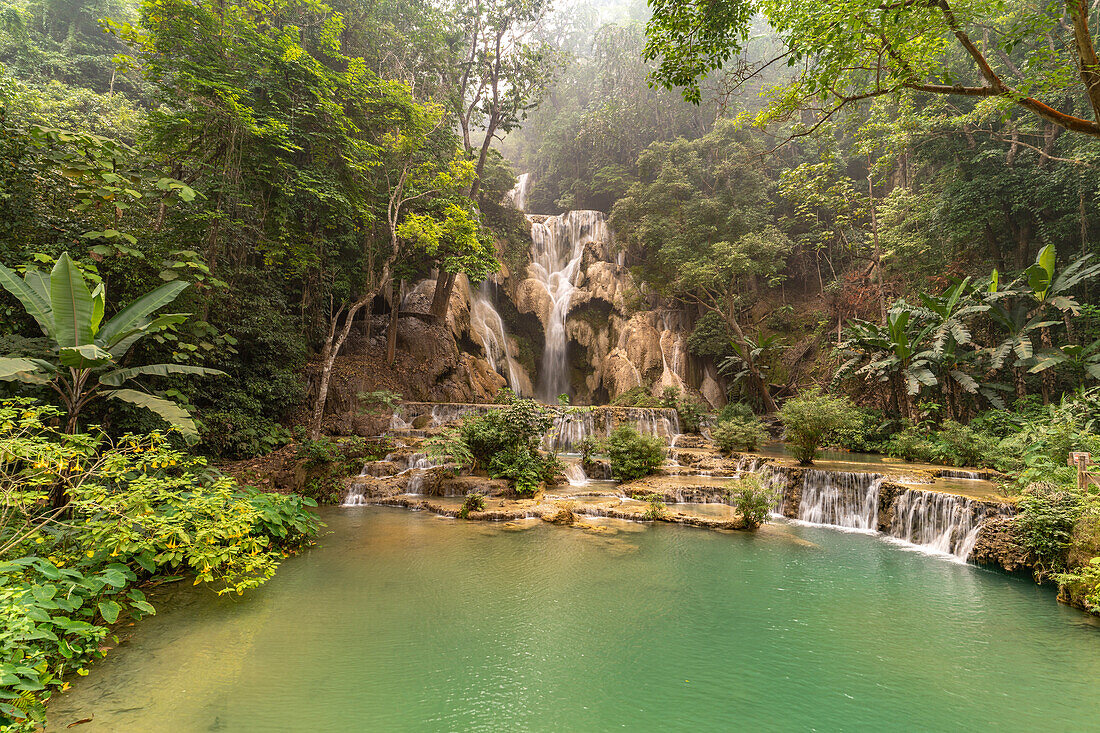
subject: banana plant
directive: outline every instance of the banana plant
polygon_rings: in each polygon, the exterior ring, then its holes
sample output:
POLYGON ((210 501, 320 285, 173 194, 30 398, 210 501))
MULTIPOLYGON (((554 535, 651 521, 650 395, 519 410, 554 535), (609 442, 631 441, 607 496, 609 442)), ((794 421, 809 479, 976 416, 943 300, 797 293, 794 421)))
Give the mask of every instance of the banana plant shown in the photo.
POLYGON ((1083 388, 1086 375, 1100 381, 1100 338, 1088 345, 1071 344, 1049 349, 1042 349, 1036 355, 1037 362, 1029 371, 1034 373, 1065 364, 1070 367, 1076 376, 1079 388, 1083 388))
POLYGON ((202 367, 174 364, 154 364, 124 367, 119 364, 136 342, 146 336, 186 320, 189 314, 172 313, 153 316, 155 312, 173 302, 188 285, 184 281, 169 282, 134 301, 105 323, 106 291, 102 282, 92 290, 67 253, 62 253, 49 275, 30 266, 22 277, 0 264, 0 284, 19 301, 51 342, 54 358, 50 360, 33 358, 0 358, 0 380, 48 386, 58 393, 68 413, 67 433, 77 433, 79 415, 89 402, 100 397, 124 401, 152 411, 177 429, 190 442, 197 440, 197 429, 189 413, 174 402, 150 393, 125 386, 137 377, 185 374, 224 376, 224 372, 202 367))

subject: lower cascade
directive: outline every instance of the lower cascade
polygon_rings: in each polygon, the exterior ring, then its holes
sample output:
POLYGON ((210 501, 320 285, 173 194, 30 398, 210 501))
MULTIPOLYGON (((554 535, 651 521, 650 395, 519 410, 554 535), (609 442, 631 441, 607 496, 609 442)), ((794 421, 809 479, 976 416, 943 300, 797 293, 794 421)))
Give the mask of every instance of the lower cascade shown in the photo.
POLYGON ((880 488, 884 477, 878 474, 828 471, 805 469, 803 476, 802 494, 797 519, 807 522, 860 530, 871 531, 876 529, 880 488))
POLYGON ((894 506, 894 517, 889 530, 890 536, 931 551, 953 555, 964 560, 968 558, 975 546, 980 528, 980 505, 967 498, 943 493, 909 489, 896 498, 894 506))

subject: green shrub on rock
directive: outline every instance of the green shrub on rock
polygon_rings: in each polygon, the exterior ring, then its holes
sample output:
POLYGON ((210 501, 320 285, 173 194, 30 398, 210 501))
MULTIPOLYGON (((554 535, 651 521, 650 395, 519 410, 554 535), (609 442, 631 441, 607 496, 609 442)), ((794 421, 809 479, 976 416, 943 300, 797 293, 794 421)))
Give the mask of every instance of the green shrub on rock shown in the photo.
POLYGON ((612 475, 618 481, 632 481, 653 473, 664 461, 666 453, 665 445, 657 438, 641 434, 634 426, 624 425, 612 432, 607 441, 607 451, 610 459, 612 475))
POLYGON ((712 438, 722 452, 728 453, 738 450, 752 451, 757 449, 758 445, 767 439, 768 434, 760 420, 754 416, 752 417, 736 417, 719 422, 712 432, 712 438))
POLYGON ((858 411, 848 398, 826 394, 815 388, 785 402, 778 412, 784 425, 786 438, 796 458, 804 465, 811 465, 818 450, 833 433, 851 426, 860 419, 858 411))
POLYGON ((466 495, 462 506, 458 514, 459 518, 467 519, 471 512, 481 512, 485 510, 486 506, 486 500, 484 495, 479 492, 473 492, 466 495))
POLYGON ((776 501, 776 495, 764 488, 758 475, 754 474, 747 474, 740 479, 735 480, 727 491, 727 498, 742 516, 749 529, 755 529, 767 522, 771 510, 776 501))

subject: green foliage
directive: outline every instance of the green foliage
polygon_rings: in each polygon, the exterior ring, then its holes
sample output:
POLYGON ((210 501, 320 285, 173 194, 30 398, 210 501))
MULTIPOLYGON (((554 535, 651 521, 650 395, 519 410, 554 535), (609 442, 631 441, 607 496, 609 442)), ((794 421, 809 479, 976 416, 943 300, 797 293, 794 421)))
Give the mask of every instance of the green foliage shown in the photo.
POLYGON ((681 392, 680 388, 672 385, 669 385, 663 388, 659 400, 661 406, 665 408, 676 408, 681 399, 681 392))
POLYGON ((722 452, 728 453, 738 450, 755 451, 760 443, 768 439, 768 434, 760 420, 754 416, 748 417, 731 417, 725 420, 720 420, 711 432, 712 438, 722 452))
POLYGON ((627 482, 641 478, 654 472, 664 462, 666 449, 660 440, 655 437, 641 434, 637 429, 629 425, 621 425, 613 431, 607 440, 607 453, 610 459, 612 476, 615 480, 627 482))
POLYGON ((615 406, 632 407, 657 407, 661 406, 660 400, 652 396, 647 388, 640 385, 629 389, 621 393, 611 400, 611 404, 615 406))
POLYGON ((465 496, 462 507, 459 509, 458 518, 466 519, 471 512, 481 512, 485 510, 486 506, 486 499, 483 494, 476 492, 471 492, 465 496))
POLYGON ((646 502, 647 506, 642 515, 643 518, 648 521, 659 521, 664 519, 667 514, 667 508, 662 498, 659 494, 648 494, 641 497, 641 500, 646 502))
POLYGON ((552 479, 558 467, 552 456, 544 457, 539 450, 539 445, 553 425, 554 413, 547 407, 529 399, 513 398, 503 408, 488 410, 482 414, 467 416, 458 430, 462 446, 451 448, 444 445, 440 448, 449 450, 455 455, 465 458, 467 453, 472 460, 471 465, 474 469, 484 467, 493 478, 506 478, 517 493, 526 496, 534 495, 542 483, 552 479))
POLYGON ((801 464, 812 464, 817 451, 835 432, 857 423, 860 418, 858 411, 847 398, 825 394, 815 388, 789 400, 780 408, 779 416, 784 425, 786 438, 801 464))
POLYGON ((69 434, 49 425, 61 415, 58 410, 20 399, 0 402, 0 614, 4 621, 0 641, 0 712, 14 719, 42 720, 44 704, 72 672, 83 673, 83 665, 103 654, 98 650, 112 623, 154 612, 136 585, 145 579, 188 574, 221 594, 240 594, 269 580, 283 556, 309 544, 320 523, 307 508, 314 503, 299 497, 265 494, 238 487, 233 481, 209 469, 204 460, 173 450, 163 434, 127 435, 114 442, 101 432, 69 434), (70 499, 64 510, 51 509, 43 499, 60 486, 70 499))
POLYGON ((734 419, 742 419, 755 417, 755 414, 751 406, 743 402, 729 402, 719 410, 716 418, 718 422, 728 421, 734 419))
POLYGON ((1082 496, 1073 488, 1045 483, 1029 485, 1018 503, 1019 511, 1014 521, 1017 535, 1021 545, 1027 552, 1036 569, 1037 575, 1042 576, 1064 568, 1066 550, 1069 546, 1073 529, 1084 508, 1082 496))
POLYGON ((708 406, 691 396, 685 396, 676 401, 676 407, 682 430, 687 433, 698 434, 706 423, 709 415, 708 406))
POLYGON ((743 518, 748 528, 754 530, 758 528, 767 522, 771 511, 776 501, 775 495, 763 487, 760 477, 755 474, 748 474, 743 477, 732 482, 730 487, 727 491, 727 498, 743 518))
POLYGON ((153 317, 153 313, 174 301, 187 286, 185 282, 168 283, 134 301, 104 323, 107 299, 104 284, 99 282, 93 292, 67 253, 63 253, 48 277, 33 267, 27 267, 22 280, 11 270, 0 264, 0 284, 20 301, 50 341, 56 359, 0 358, 0 380, 16 380, 35 385, 50 384, 60 395, 68 413, 68 431, 74 433, 81 410, 93 398, 100 395, 125 401, 154 412, 180 431, 187 438, 197 438, 197 430, 187 411, 159 396, 122 387, 138 377, 182 374, 221 376, 223 372, 201 367, 176 364, 155 364, 121 367, 124 359, 134 344, 144 337, 185 320, 188 314, 169 314, 153 317))
POLYGON ((437 462, 446 463, 454 463, 464 468, 473 468, 475 464, 474 456, 466 442, 459 428, 448 428, 426 440, 424 446, 428 455, 437 462))

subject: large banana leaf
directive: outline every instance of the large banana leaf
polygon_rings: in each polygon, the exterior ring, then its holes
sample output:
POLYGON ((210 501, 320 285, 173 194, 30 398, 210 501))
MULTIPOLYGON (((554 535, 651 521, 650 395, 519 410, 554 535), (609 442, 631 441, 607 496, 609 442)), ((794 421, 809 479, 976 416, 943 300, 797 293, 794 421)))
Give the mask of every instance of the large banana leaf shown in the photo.
POLYGON ((108 398, 118 399, 144 408, 154 412, 179 431, 189 443, 198 439, 198 432, 195 424, 189 413, 174 402, 146 393, 130 389, 116 389, 105 393, 108 398))
POLYGON ((39 369, 38 365, 32 360, 24 358, 0 358, 0 380, 9 381, 13 379, 20 379, 19 374, 28 374, 37 372, 39 369))
POLYGON ((61 364, 65 366, 80 369, 86 369, 104 365, 113 361, 110 353, 94 344, 87 344, 73 347, 62 347, 59 351, 61 364))
POLYGON ((93 308, 91 322, 91 328, 93 335, 98 332, 100 326, 104 315, 106 298, 104 285, 101 281, 92 292, 93 304, 93 308))
POLYGON ((19 278, 15 272, 0 264, 0 285, 20 301, 27 313, 31 315, 38 323, 45 335, 53 336, 53 321, 49 302, 37 292, 32 285, 19 278))
POLYGON ((129 379, 138 376, 166 376, 172 374, 193 374, 207 376, 227 376, 225 372, 216 369, 194 366, 174 364, 155 364, 115 370, 99 377, 99 383, 108 386, 120 386, 129 379))
MULTIPOLYGON (((190 314, 163 314, 150 321, 146 319, 142 319, 137 327, 117 336, 114 342, 108 349, 116 360, 120 360, 135 342, 150 333, 170 325, 183 322, 190 314)), ((105 341, 100 337, 96 341, 102 345, 105 341)))
POLYGON ((143 321, 155 311, 173 301, 187 286, 187 282, 175 281, 166 284, 140 298, 129 305, 111 319, 103 326, 98 335, 99 340, 105 348, 111 349, 124 335, 136 328, 141 327, 143 321))
POLYGON ((54 336, 60 347, 70 347, 90 344, 93 338, 91 325, 92 321, 93 300, 86 283, 67 253, 63 253, 58 259, 50 277, 51 307, 55 331, 54 336))

